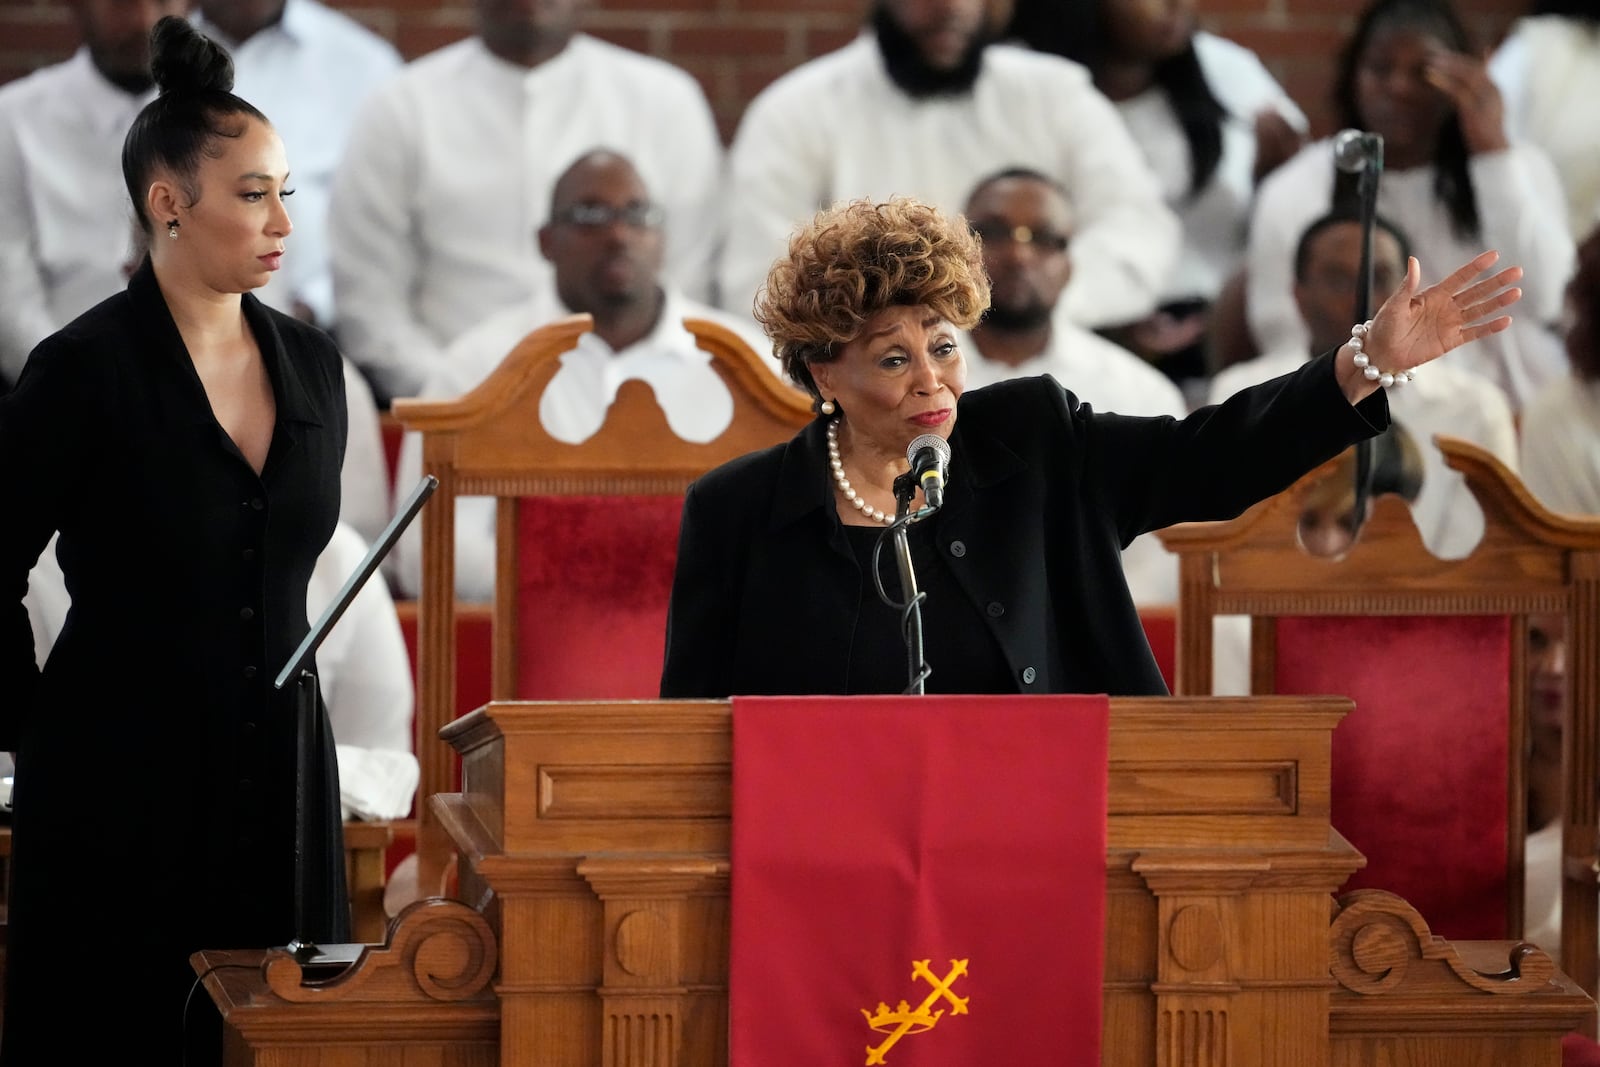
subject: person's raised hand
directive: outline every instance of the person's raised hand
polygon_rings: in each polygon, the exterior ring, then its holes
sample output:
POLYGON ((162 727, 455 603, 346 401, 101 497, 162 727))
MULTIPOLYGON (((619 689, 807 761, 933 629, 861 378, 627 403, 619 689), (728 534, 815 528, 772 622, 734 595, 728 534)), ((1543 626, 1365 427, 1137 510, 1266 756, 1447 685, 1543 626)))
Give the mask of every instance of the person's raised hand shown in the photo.
MULTIPOLYGON (((1362 345, 1372 367, 1393 374, 1414 369, 1461 345, 1499 332, 1511 326, 1512 319, 1502 311, 1519 300, 1523 292, 1514 284, 1522 278, 1522 269, 1515 265, 1485 276, 1498 260, 1498 253, 1491 250, 1481 253, 1435 285, 1421 288, 1419 264, 1415 257, 1410 258, 1404 283, 1379 307, 1362 345)), ((1347 344, 1340 352, 1336 366, 1341 385, 1352 402, 1357 402, 1378 387, 1378 383, 1365 377, 1362 369, 1355 366, 1353 348, 1347 344)))
POLYGON ((1504 103, 1501 93, 1489 74, 1486 62, 1481 58, 1438 47, 1430 50, 1425 73, 1426 80, 1453 102, 1467 149, 1473 155, 1505 150, 1509 145, 1505 129, 1504 103))

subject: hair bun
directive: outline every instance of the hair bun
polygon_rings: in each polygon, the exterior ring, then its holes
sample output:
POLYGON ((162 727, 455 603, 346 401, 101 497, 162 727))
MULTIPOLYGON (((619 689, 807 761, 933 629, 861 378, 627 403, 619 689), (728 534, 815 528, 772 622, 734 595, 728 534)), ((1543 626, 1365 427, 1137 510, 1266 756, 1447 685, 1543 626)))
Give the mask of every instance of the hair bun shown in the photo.
POLYGON ((154 81, 162 94, 182 93, 231 92, 234 80, 234 69, 231 59, 225 50, 200 33, 183 17, 165 16, 156 23, 151 34, 151 70, 154 81))

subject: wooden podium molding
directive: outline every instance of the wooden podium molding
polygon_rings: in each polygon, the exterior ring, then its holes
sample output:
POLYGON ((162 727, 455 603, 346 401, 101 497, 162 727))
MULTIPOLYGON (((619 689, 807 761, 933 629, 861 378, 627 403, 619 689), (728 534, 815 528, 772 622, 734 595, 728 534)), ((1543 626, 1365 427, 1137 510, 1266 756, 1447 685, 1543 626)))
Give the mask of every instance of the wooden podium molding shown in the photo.
MULTIPOLYGON (((351 972, 308 993, 287 957, 252 970, 217 971, 205 980, 229 1022, 230 1064, 325 1067, 356 1062, 521 1067, 717 1067, 726 1063, 731 716, 726 702, 493 703, 449 726, 444 735, 463 757, 463 792, 435 798, 436 814, 458 849, 460 902, 424 901, 395 920, 386 947, 372 950, 351 972), (455 999, 441 997, 422 973, 446 975, 455 999), (498 974, 489 988, 481 955, 498 951, 498 974)), ((1354 1067, 1358 1064, 1560 1065, 1559 1038, 1593 1014, 1594 1004, 1538 949, 1508 942, 1450 943, 1435 937, 1403 899, 1371 890, 1332 898, 1363 858, 1328 823, 1330 733, 1351 705, 1340 697, 1113 699, 1111 707, 1103 1064, 1118 1067, 1354 1067)))

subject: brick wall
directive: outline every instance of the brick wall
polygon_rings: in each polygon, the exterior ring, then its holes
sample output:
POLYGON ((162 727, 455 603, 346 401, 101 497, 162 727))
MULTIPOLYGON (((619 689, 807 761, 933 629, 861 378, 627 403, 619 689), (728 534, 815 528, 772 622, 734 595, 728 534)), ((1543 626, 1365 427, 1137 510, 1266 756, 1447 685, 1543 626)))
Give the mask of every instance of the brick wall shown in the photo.
MULTIPOLYGON (((760 89, 783 72, 850 39, 858 25, 867 0, 593 0, 587 21, 590 32, 624 46, 657 55, 685 67, 702 82, 726 137, 730 135, 746 102, 760 89)), ((1197 0, 1204 26, 1256 50, 1312 119, 1318 132, 1326 132, 1331 121, 1326 100, 1335 56, 1364 0, 1197 0)), ((329 0, 392 41, 410 59, 471 33, 471 0, 329 0)), ((77 43, 66 0, 0 0, 0 82, 68 56, 77 43)), ((1512 19, 1527 8, 1529 0, 1457 0, 1484 41, 1496 41, 1512 19)))

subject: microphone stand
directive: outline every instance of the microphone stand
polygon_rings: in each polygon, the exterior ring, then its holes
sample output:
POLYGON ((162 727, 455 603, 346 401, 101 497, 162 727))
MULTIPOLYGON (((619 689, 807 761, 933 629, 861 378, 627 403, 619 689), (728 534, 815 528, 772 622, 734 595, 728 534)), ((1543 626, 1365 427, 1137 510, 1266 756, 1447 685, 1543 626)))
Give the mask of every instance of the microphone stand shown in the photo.
MULTIPOLYGON (((1378 134, 1363 134, 1369 149, 1363 160, 1357 183, 1357 192, 1361 239, 1354 322, 1365 323, 1372 315, 1371 296, 1374 269, 1373 248, 1379 178, 1383 164, 1383 139, 1378 134)), ((1372 438, 1359 441, 1356 447, 1354 534, 1358 535, 1366 520, 1367 503, 1370 497, 1374 478, 1372 438)))
POLYGON ((924 659, 923 634, 920 606, 924 596, 917 587, 908 540, 908 528, 914 517, 910 510, 910 504, 915 492, 916 484, 909 473, 895 479, 896 517, 889 531, 892 536, 904 604, 902 610, 903 633, 907 648, 908 684, 904 694, 924 695, 925 681, 931 672, 924 659))
POLYGON ((366 946, 361 944, 318 944, 311 936, 313 899, 318 895, 319 877, 335 877, 311 857, 308 846, 314 820, 330 815, 317 803, 310 784, 334 754, 324 751, 318 713, 320 698, 314 654, 438 485, 433 475, 425 475, 314 625, 275 679, 274 688, 281 691, 291 679, 295 681, 296 728, 296 765, 294 851, 295 883, 293 907, 294 936, 285 948, 307 974, 329 975, 348 968, 366 946))

